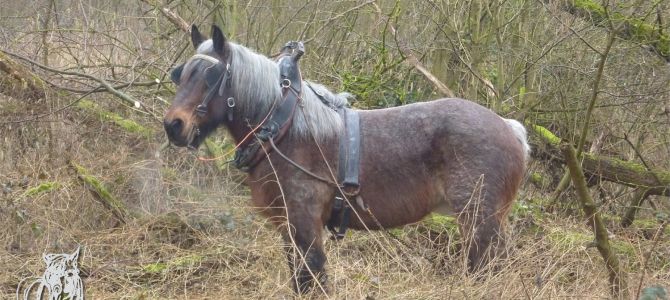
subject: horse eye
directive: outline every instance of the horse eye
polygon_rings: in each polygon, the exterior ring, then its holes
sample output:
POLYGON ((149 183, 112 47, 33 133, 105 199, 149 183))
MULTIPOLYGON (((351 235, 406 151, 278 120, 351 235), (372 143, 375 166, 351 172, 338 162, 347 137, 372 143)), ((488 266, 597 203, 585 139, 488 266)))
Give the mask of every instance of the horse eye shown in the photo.
POLYGON ((69 277, 71 277, 75 274, 74 273, 70 271, 70 272, 67 273, 68 278, 69 277))

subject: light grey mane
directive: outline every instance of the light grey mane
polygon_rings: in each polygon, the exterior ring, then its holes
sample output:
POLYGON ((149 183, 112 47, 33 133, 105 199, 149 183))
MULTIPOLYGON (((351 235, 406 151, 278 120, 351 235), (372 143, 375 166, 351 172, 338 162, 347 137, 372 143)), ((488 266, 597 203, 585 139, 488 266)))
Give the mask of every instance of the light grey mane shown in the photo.
MULTIPOLYGON (((230 65, 233 95, 236 101, 236 109, 252 124, 258 124, 267 114, 275 101, 281 101, 280 75, 277 63, 262 55, 256 53, 246 47, 229 42, 232 53, 230 65)), ((318 97, 307 85, 303 84, 302 106, 297 108, 289 134, 293 136, 311 138, 312 133, 318 142, 337 135, 343 130, 343 123, 337 112, 323 103, 318 97)), ((347 93, 334 94, 322 85, 310 82, 311 87, 336 106, 343 106, 347 104, 347 98, 352 96, 347 93)), ((197 50, 197 54, 212 55, 212 40, 207 40, 200 45, 197 50)))

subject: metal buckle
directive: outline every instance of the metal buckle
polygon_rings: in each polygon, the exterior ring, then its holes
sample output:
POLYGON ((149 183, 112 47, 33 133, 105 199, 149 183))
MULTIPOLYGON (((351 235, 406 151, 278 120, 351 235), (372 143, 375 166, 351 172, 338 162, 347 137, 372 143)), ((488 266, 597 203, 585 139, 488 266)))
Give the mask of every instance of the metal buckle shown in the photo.
POLYGON ((200 117, 204 116, 207 112, 207 107, 202 104, 201 104, 197 106, 195 110, 200 117))
POLYGON ((282 88, 289 88, 291 85, 291 80, 287 78, 284 78, 281 83, 282 84, 280 84, 282 88))
POLYGON ((227 104, 229 108, 231 108, 235 107, 235 101, 233 97, 229 97, 227 100, 227 104))

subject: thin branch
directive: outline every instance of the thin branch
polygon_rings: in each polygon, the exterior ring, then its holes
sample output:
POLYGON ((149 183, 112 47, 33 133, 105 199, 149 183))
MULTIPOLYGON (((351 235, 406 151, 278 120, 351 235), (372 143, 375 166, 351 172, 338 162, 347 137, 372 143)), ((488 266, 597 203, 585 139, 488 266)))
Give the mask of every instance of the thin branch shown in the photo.
POLYGON ((109 83, 105 80, 88 74, 72 71, 64 71, 52 68, 44 65, 31 59, 22 56, 5 50, 0 49, 0 51, 6 54, 25 61, 29 63, 51 72, 61 74, 86 78, 97 82, 106 90, 118 98, 126 102, 132 106, 138 108, 142 108, 148 113, 152 115, 155 119, 160 121, 162 119, 157 116, 142 103, 139 101, 115 88, 109 83))
POLYGON ((176 13, 166 7, 159 7, 158 1, 153 0, 139 0, 157 9, 159 9, 162 14, 172 23, 179 29, 184 32, 190 33, 190 25, 182 18, 176 13))
POLYGON ((452 91, 434 75, 429 71, 423 65, 412 52, 407 43, 399 39, 396 28, 391 24, 388 16, 384 15, 380 7, 375 2, 371 2, 381 20, 386 23, 389 23, 391 32, 394 37, 400 53, 406 58, 404 62, 417 69, 439 92, 445 96, 453 98, 456 94, 452 91))

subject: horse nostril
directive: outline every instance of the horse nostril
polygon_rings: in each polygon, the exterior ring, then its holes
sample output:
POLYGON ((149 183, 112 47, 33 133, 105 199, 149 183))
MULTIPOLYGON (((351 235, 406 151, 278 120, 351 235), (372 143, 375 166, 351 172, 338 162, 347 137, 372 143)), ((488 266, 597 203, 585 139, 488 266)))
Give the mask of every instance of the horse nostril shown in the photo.
POLYGON ((171 121, 166 120, 164 121, 164 125, 165 129, 169 136, 174 136, 181 132, 183 125, 183 121, 178 118, 171 121))

